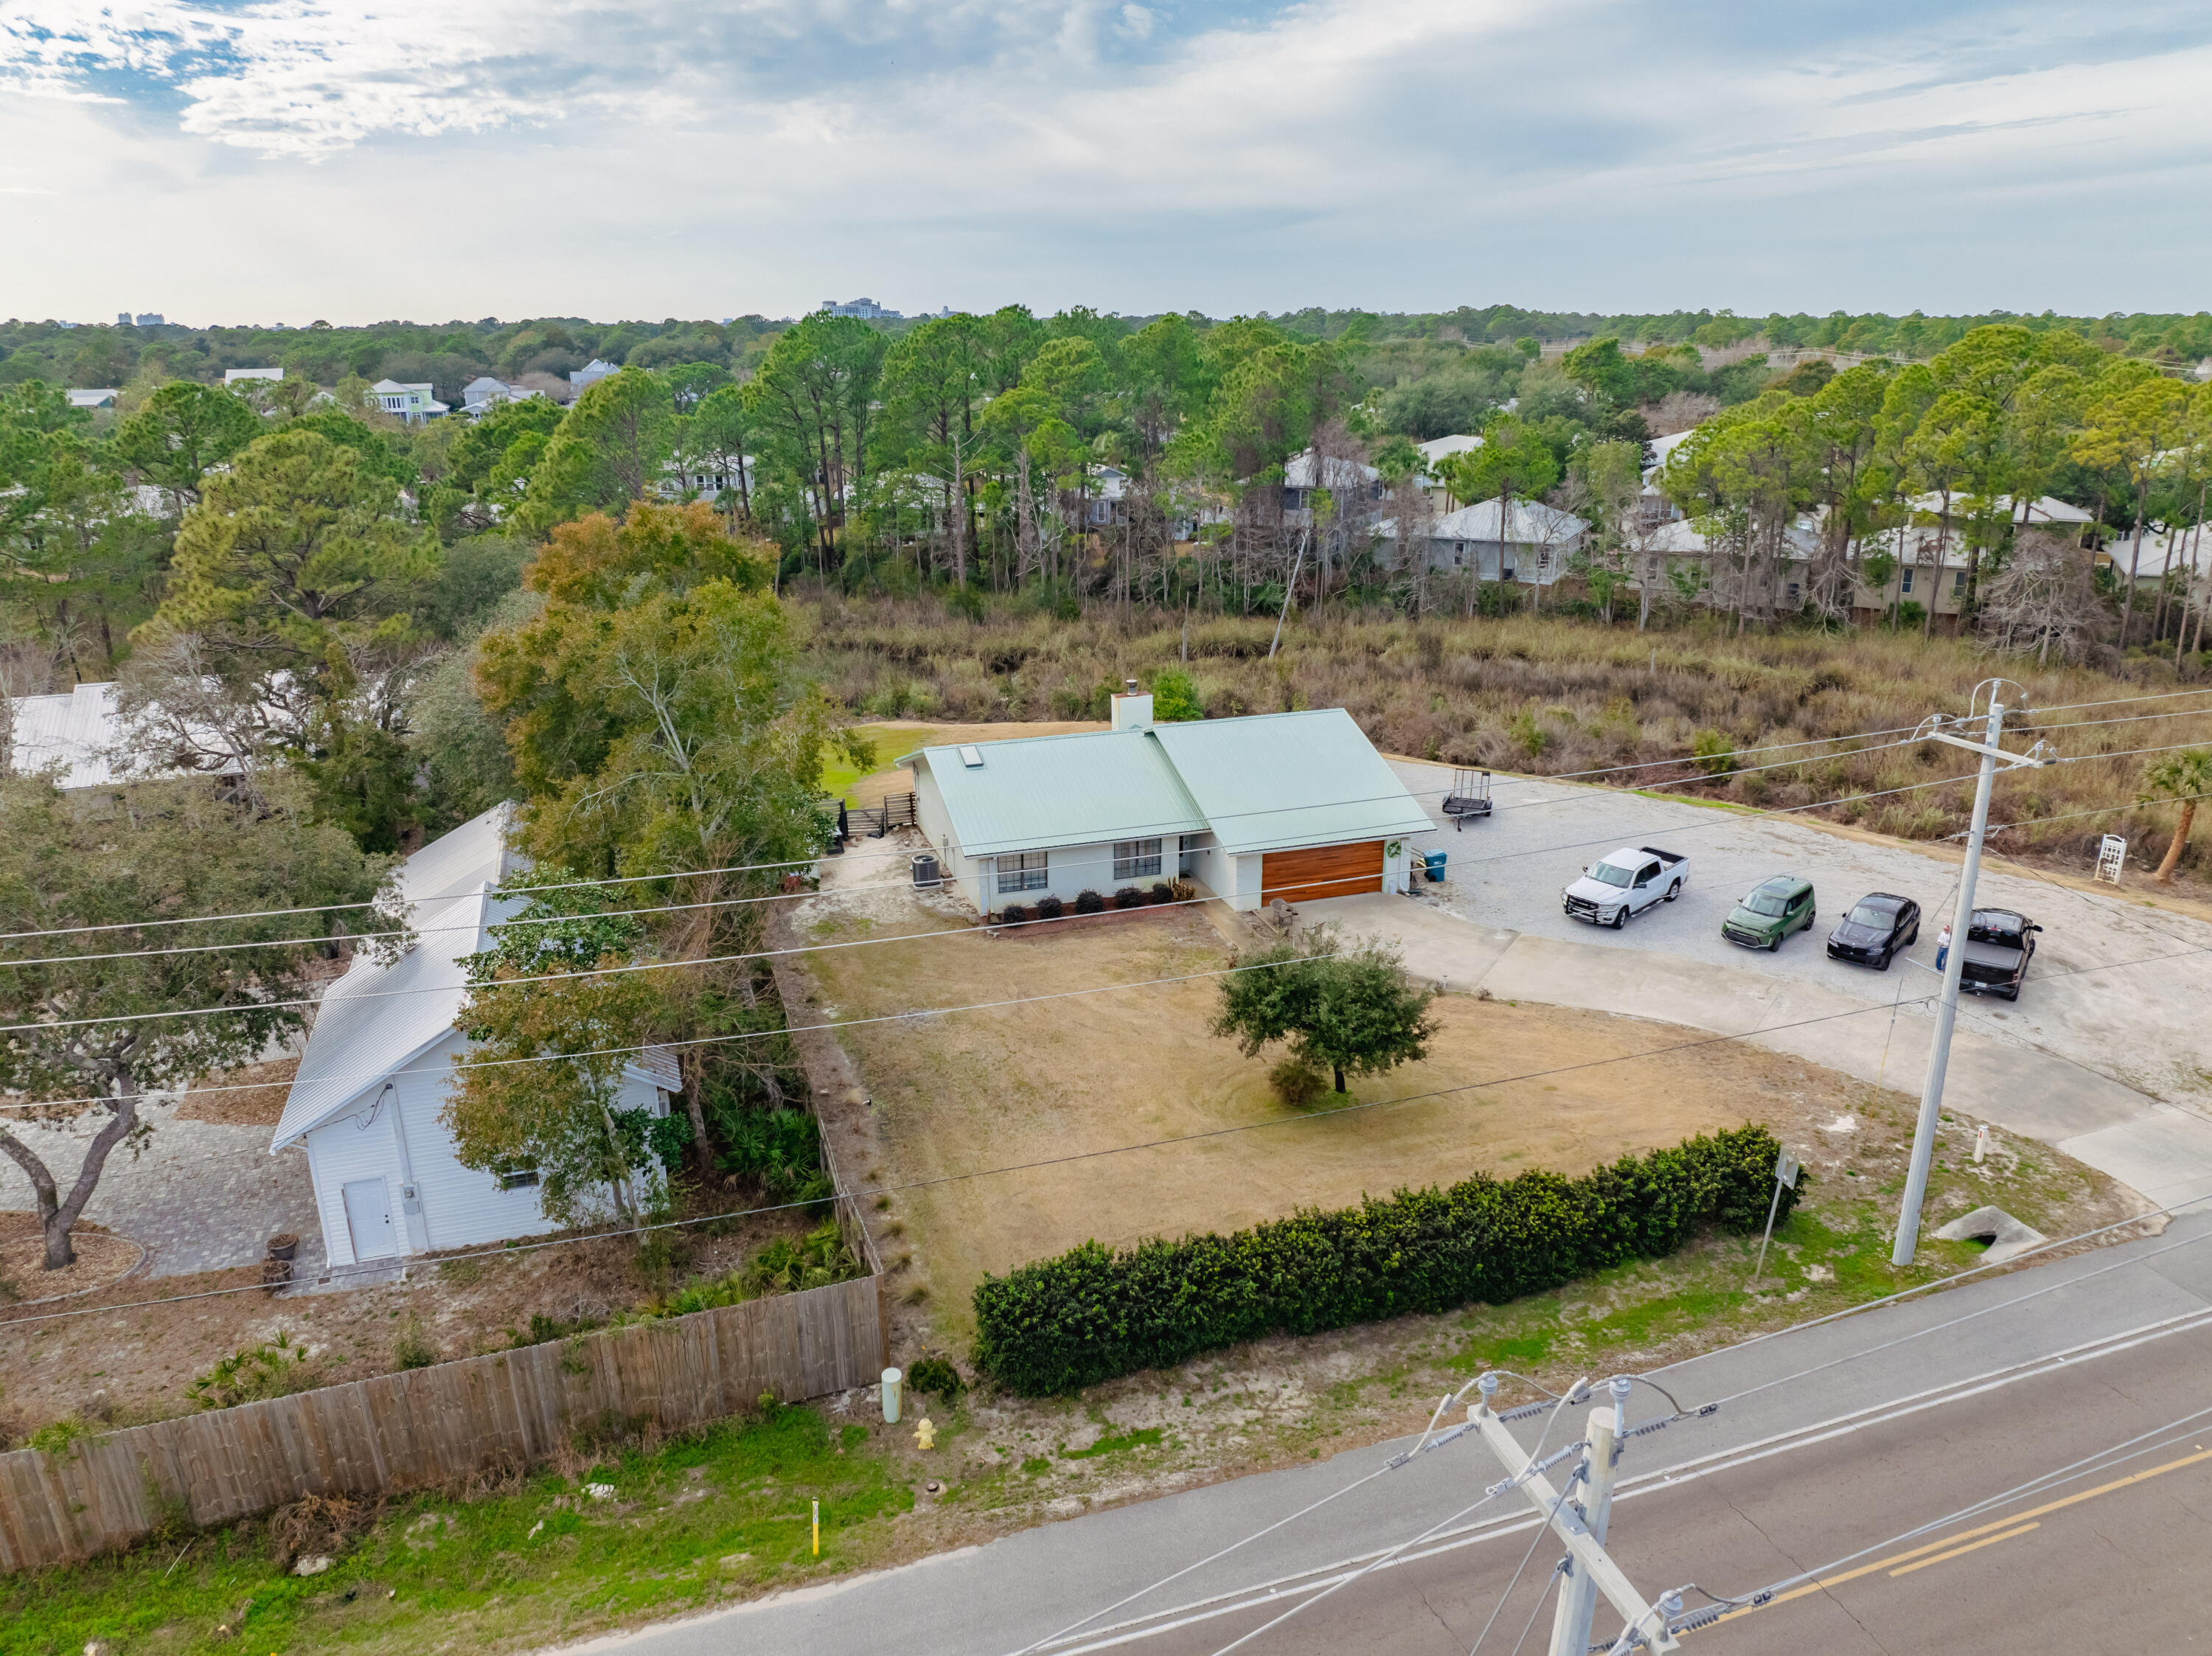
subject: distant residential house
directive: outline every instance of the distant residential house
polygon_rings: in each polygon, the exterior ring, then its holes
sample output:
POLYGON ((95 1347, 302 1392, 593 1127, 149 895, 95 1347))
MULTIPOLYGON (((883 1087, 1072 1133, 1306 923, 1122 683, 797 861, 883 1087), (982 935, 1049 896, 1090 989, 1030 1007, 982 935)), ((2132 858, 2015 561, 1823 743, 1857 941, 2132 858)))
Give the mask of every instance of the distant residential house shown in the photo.
POLYGON ((448 412, 448 405, 434 398, 434 385, 428 382, 404 384, 385 379, 372 387, 372 391, 384 412, 410 422, 427 420, 448 412))
POLYGON ((71 408, 90 409, 112 408, 118 392, 118 388, 70 388, 65 392, 71 408))
POLYGON ((1113 696, 1111 730, 918 749, 896 761, 914 772, 918 825, 937 851, 945 876, 982 912, 1056 897, 1068 904, 1086 889, 1104 893, 1182 878, 1237 909, 1254 909, 1277 897, 1293 902, 1406 889, 1411 861, 1406 840, 1433 825, 1347 713, 1340 709, 1154 724, 1152 698, 1132 691, 1113 696))
POLYGON ((1340 516, 1354 507, 1382 500, 1385 492, 1380 472, 1374 467, 1341 457, 1318 457, 1310 447, 1285 462, 1280 494, 1284 523, 1299 528, 1310 524, 1314 494, 1324 489, 1334 498, 1340 516))
MULTIPOLYGON (((440 1118, 453 1080, 453 1060, 469 1044, 453 1024, 467 996, 467 957, 491 946, 490 928, 522 908, 527 899, 499 895, 498 888, 518 867, 507 843, 513 807, 502 804, 409 857, 398 876, 418 942, 389 966, 363 949, 322 999, 270 1147, 270 1154, 304 1143, 329 1263, 339 1268, 538 1234, 554 1228, 538 1202, 538 1170, 521 1167, 498 1173, 462 1166, 453 1134, 440 1118)), ((665 1117, 682 1081, 672 1052, 655 1047, 626 1065, 615 1109, 665 1117)))
POLYGON ((228 369, 225 371, 224 384, 228 387, 243 381, 281 381, 286 372, 280 366, 228 369))
POLYGON ((595 358, 582 369, 570 371, 569 379, 572 394, 579 392, 591 385, 618 372, 617 365, 595 358))
POLYGON ((726 490, 736 494, 742 489, 748 494, 757 481, 757 457, 744 456, 734 465, 712 465, 696 464, 697 457, 680 453, 663 464, 662 475, 654 486, 661 498, 677 500, 689 495, 713 501, 726 490))
POLYGON ((154 710, 132 727, 122 717, 116 682, 80 683, 67 693, 12 697, 12 737, 8 753, 8 772, 19 776, 52 770, 58 790, 68 793, 113 789, 127 782, 193 775, 236 776, 242 768, 234 751, 216 731, 189 722, 179 723, 154 710))
POLYGON ((1415 445, 1421 457, 1421 469, 1417 480, 1424 494, 1432 499, 1441 494, 1450 499, 1449 492, 1440 474, 1443 463, 1483 446, 1484 439, 1479 435, 1460 434, 1448 435, 1415 445))
POLYGON ((1586 521, 1544 503, 1516 499, 1508 509, 1496 498, 1437 518, 1427 531, 1426 560, 1431 569, 1470 572, 1479 579, 1547 585, 1556 583, 1566 572, 1569 560, 1583 547, 1589 530, 1586 521))
POLYGON ((536 389, 507 383, 490 376, 482 376, 470 382, 463 390, 463 411, 473 418, 481 418, 489 409, 501 403, 539 397, 544 394, 536 389))

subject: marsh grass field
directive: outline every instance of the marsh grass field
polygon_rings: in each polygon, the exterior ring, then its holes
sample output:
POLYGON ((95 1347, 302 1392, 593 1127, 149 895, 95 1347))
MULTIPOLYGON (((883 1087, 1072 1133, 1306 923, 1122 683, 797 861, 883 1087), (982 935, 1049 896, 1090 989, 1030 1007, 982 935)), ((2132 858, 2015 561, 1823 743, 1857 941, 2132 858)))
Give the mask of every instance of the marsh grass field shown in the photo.
MULTIPOLYGON (((810 651, 826 689, 859 719, 969 723, 1102 720, 1109 695, 1129 677, 1148 684, 1168 670, 1187 673, 1208 717, 1342 706, 1386 753, 1547 776, 1648 764, 1612 779, 1642 787, 1690 783, 1715 798, 1759 809, 1836 801, 1823 815, 1903 839, 1939 839, 1966 826, 1972 793, 1967 782, 1891 792, 1962 775, 1962 756, 1928 741, 1855 753, 1819 747, 1781 767, 1720 777, 1686 757, 1698 749, 1739 751, 1743 767, 1794 758, 1751 749, 1886 731, 1897 742, 1935 713, 1966 713, 1976 684, 1996 675, 2017 680, 2037 707, 2166 695, 2173 700, 2048 714, 2014 726, 2022 742, 2043 730, 2069 761, 2037 773, 2021 794, 2022 825, 1999 838, 2006 853, 2079 863, 2108 831, 2161 852, 2173 828, 2173 806, 2135 804, 2147 758, 2131 750, 2197 742, 2212 747, 2212 662, 2137 656, 2110 666, 2036 668, 2033 658, 1996 655, 1966 640, 1881 631, 1774 630, 1736 635, 1723 623, 1698 618, 1646 632, 1576 618, 1411 619, 1364 611, 1291 618, 1274 660, 1267 659, 1273 621, 1095 607, 1068 621, 1025 604, 988 610, 973 620, 928 598, 831 599, 801 605, 810 651), (2062 722, 2128 719, 2053 731, 2062 722)), ((2182 866, 2201 875, 2208 859, 2194 847, 2182 866)))

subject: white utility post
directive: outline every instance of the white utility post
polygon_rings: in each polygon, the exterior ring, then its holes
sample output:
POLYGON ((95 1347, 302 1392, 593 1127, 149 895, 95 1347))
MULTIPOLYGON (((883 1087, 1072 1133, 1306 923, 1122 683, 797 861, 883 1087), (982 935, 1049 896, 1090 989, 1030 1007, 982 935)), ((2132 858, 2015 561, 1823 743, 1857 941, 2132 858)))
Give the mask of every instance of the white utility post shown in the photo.
MULTIPOLYGON (((1592 1410, 1585 1434, 1587 1473, 1582 1505, 1583 1520, 1593 1539, 1601 1545, 1606 1542, 1615 1470, 1620 1452, 1620 1429, 1626 1425, 1625 1410, 1632 1382, 1623 1375, 1608 1383, 1613 1407, 1592 1410)), ((1596 1598, 1596 1584, 1588 1569, 1577 1569, 1560 1584, 1549 1656, 1584 1656, 1589 1643, 1596 1598)))
MULTIPOLYGON (((1644 1599, 1607 1554, 1600 1538, 1593 1535, 1580 1510, 1566 1502, 1541 1474, 1532 1471, 1533 1460, 1489 1406, 1498 1383, 1494 1374, 1485 1374, 1480 1382, 1480 1401, 1468 1409, 1468 1417, 1530 1503, 1566 1545, 1573 1572, 1565 1586, 1571 1588, 1584 1578, 1615 1607, 1630 1628, 1640 1631, 1653 1656, 1666 1656, 1681 1647, 1667 1629, 1665 1614, 1644 1599)), ((1606 1416, 1606 1437, 1617 1442, 1616 1422, 1609 1411, 1598 1411, 1606 1416)), ((1605 1458, 1609 1512, 1612 1447, 1609 1441, 1605 1458)), ((1566 1650, 1556 1622, 1553 1653, 1566 1650)), ((1597 1476, 1596 1462, 1588 1461, 1590 1477, 1597 1476)), ((1590 1430, 1596 1432, 1599 1415, 1593 1414, 1590 1430)))
POLYGON ((1981 743, 1937 731, 1933 739, 1979 755, 1980 761, 1974 805, 1960 882, 1933 1040, 1915 1135, 1909 1173, 1893 1252, 1893 1266, 1908 1266, 1915 1258, 1920 1216, 1931 1163, 1957 1010, 1996 763, 2002 759, 2009 769, 2047 761, 2007 753, 1999 746, 2006 708, 1996 696, 2007 681, 1988 681, 1990 700, 1981 743))

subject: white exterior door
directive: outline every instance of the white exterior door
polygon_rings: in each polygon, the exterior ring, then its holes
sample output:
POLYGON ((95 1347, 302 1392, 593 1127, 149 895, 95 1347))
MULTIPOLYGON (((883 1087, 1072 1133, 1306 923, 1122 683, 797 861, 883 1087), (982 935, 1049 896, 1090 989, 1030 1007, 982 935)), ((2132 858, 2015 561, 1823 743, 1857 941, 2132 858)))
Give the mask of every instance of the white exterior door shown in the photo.
POLYGON ((398 1252, 394 1235, 388 1186, 383 1177, 348 1181, 343 1186, 343 1196, 354 1257, 356 1261, 395 1257, 398 1252))

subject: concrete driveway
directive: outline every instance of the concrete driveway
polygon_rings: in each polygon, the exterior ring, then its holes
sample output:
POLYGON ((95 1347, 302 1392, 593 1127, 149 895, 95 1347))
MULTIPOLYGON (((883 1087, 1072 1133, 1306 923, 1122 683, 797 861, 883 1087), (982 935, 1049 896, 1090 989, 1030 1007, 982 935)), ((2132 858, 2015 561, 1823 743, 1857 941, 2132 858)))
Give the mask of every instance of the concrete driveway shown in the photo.
MULTIPOLYGON (((1571 785, 1499 778, 1493 817, 1455 832, 1437 812, 1449 770, 1412 761, 1392 762, 1440 826, 1415 846, 1446 851, 1450 879, 1415 899, 1368 897, 1303 905, 1305 914, 1400 937, 1410 968, 1465 991, 1626 1013, 1751 1039, 1855 1076, 1917 1093, 1926 1068, 1936 935, 1955 894, 1955 855, 1850 837, 1802 823, 1571 785), (1566 919, 1558 895, 1583 865, 1620 844, 1654 845, 1689 857, 1686 891, 1616 933, 1566 919), (1827 960, 1824 937, 1855 899, 1876 889, 1912 896, 1931 917, 1919 945, 1887 974, 1827 960), (1720 921, 1737 898, 1767 876, 1787 870, 1814 880, 1820 921, 1772 954, 1744 950, 1720 937, 1720 921)), ((2163 1204, 2212 1193, 2212 925, 2000 868, 1984 868, 1980 903, 2015 907, 2046 926, 2021 1002, 1964 1001, 1946 1099, 1964 1112, 2061 1149, 2163 1204)))

